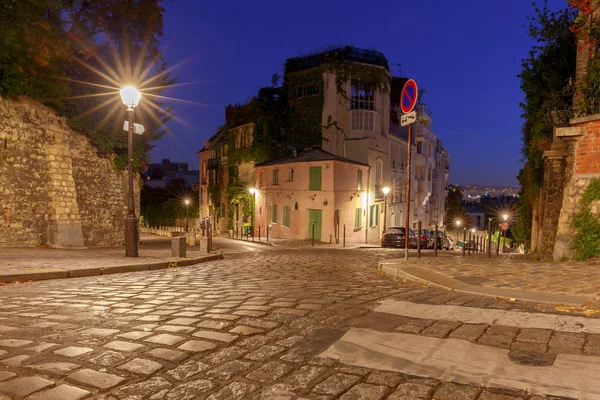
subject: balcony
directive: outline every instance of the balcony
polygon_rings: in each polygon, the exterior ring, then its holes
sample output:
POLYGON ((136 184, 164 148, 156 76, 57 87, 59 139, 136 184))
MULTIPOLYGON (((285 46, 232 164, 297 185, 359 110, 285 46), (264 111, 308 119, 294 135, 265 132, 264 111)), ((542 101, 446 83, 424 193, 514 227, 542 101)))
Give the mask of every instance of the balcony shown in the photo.
POLYGON ((218 169, 220 162, 219 158, 211 158, 207 160, 207 169, 209 170, 213 170, 218 169))

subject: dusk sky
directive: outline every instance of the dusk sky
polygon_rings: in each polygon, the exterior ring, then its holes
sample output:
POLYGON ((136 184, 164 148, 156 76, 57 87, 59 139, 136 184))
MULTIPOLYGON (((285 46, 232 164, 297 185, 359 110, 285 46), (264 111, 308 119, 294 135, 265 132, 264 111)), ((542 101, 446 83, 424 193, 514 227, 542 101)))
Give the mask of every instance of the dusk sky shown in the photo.
MULTIPOLYGON (((175 0, 165 3, 163 51, 171 66, 186 60, 174 73, 180 82, 201 82, 169 90, 166 95, 201 104, 173 103, 177 116, 190 126, 173 121, 169 125, 172 132, 161 140, 150 154, 154 163, 166 158, 190 163, 190 169, 198 169, 197 151, 224 121, 224 108, 227 104, 244 102, 254 95, 259 87, 270 85, 272 74, 281 73, 286 59, 318 50, 330 45, 348 45, 380 51, 388 58, 393 75, 413 78, 426 92, 422 100, 433 115, 432 129, 450 154, 450 182, 457 184, 466 183, 511 186, 519 186, 516 177, 521 166, 520 115, 519 102, 523 99, 518 76, 522 61, 533 44, 524 26, 533 9, 529 0, 476 0, 450 1, 430 0, 385 2, 329 1, 278 2, 265 0, 245 1, 238 0, 218 1, 175 0)), ((549 6, 556 9, 564 7, 566 0, 549 0, 549 6)))

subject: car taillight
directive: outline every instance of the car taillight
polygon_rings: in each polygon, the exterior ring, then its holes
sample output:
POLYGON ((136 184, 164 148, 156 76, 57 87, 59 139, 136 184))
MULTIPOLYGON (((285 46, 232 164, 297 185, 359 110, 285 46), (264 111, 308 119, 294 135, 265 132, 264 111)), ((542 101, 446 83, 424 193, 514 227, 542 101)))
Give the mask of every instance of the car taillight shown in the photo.
POLYGON ((427 239, 426 235, 423 235, 421 239, 423 240, 427 240, 427 239))

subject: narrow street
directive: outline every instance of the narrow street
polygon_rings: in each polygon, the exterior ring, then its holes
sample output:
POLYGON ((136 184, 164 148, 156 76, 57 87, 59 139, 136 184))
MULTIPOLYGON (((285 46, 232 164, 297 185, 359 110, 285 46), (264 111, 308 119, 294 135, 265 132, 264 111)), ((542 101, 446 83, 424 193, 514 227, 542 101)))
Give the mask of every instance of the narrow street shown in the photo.
POLYGON ((164 270, 6 285, 0 288, 0 398, 57 399, 297 399, 472 399, 489 400, 578 398, 599 399, 600 391, 597 374, 600 369, 600 319, 559 313, 552 304, 537 305, 452 292, 408 283, 395 283, 377 274, 377 261, 398 257, 400 250, 378 249, 340 249, 282 248, 218 239, 215 249, 225 253, 225 260, 164 270))

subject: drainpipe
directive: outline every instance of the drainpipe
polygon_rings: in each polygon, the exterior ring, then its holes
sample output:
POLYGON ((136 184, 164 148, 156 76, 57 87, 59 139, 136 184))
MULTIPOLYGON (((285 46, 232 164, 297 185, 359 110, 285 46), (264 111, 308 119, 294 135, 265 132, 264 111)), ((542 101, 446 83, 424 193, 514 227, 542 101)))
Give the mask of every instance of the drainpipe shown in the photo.
POLYGON ((366 200, 365 225, 365 243, 368 243, 368 233, 369 227, 368 223, 369 215, 369 193, 370 175, 371 167, 369 164, 369 167, 367 177, 367 183, 366 196, 367 202, 366 200))

